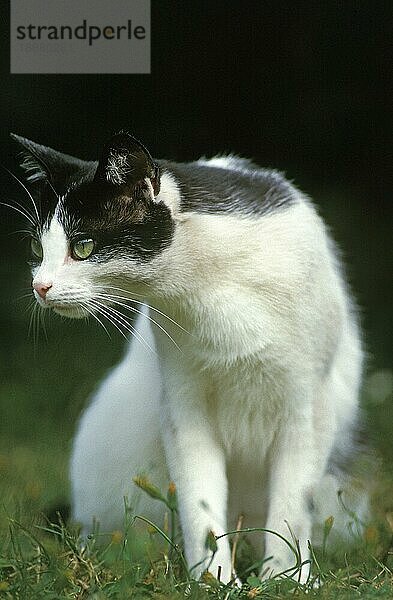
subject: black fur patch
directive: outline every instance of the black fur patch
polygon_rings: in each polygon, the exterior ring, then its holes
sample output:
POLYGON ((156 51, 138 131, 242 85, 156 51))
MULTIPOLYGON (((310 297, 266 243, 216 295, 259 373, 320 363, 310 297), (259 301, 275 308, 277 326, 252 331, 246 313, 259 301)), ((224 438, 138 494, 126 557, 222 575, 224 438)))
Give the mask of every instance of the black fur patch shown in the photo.
POLYGON ((68 186, 74 181, 79 181, 84 177, 89 176, 96 171, 97 166, 97 162, 89 161, 84 161, 72 156, 57 151, 17 135, 11 134, 12 139, 22 147, 21 160, 20 164, 26 173, 26 177, 28 181, 41 183, 47 181, 51 183, 58 194, 63 194, 68 186))
MULTIPOLYGON (((233 213, 262 216, 287 207, 296 202, 296 195, 293 186, 279 173, 275 171, 261 168, 253 168, 245 171, 222 168, 195 163, 177 163, 166 161, 160 161, 162 172, 166 171, 174 175, 181 192, 181 211, 186 212, 194 212, 210 214, 229 214, 233 213)), ((250 163, 251 168, 255 166, 250 163)))
POLYGON ((143 261, 150 260, 170 245, 174 232, 174 224, 169 210, 164 204, 146 200, 142 201, 131 197, 126 185, 114 186, 109 183, 93 181, 84 181, 81 185, 71 188, 62 201, 58 214, 58 218, 65 230, 67 237, 71 240, 86 236, 94 239, 96 243, 95 250, 90 260, 105 261, 110 257, 121 255, 131 256, 143 261))

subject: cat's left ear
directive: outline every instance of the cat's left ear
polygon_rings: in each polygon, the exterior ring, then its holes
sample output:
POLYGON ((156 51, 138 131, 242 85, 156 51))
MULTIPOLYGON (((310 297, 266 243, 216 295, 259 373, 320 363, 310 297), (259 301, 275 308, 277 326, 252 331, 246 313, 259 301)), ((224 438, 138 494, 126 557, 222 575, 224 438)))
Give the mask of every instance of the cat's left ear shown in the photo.
POLYGON ((114 186, 124 186, 128 188, 128 192, 134 200, 143 200, 154 201, 160 190, 160 173, 158 165, 154 162, 149 152, 141 143, 128 133, 124 132, 120 132, 112 137, 105 146, 96 171, 95 178, 96 181, 105 181, 114 186))
POLYGON ((58 194, 72 179, 87 175, 96 167, 96 163, 89 161, 84 161, 72 156, 57 151, 15 134, 11 134, 11 138, 16 142, 21 149, 21 156, 20 165, 25 172, 27 181, 32 182, 44 182, 49 181, 56 189, 58 194))

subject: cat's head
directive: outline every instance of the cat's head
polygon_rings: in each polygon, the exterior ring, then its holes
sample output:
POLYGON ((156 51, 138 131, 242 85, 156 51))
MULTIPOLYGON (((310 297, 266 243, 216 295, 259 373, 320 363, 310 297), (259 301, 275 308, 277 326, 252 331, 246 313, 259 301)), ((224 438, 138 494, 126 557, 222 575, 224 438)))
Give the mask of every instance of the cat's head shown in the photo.
MULTIPOLYGON (((29 214, 32 227, 31 242, 33 289, 37 302, 44 308, 50 308, 67 317, 81 317, 93 313, 98 316, 104 311, 104 306, 112 300, 112 309, 127 291, 137 291, 144 282, 148 286, 154 278, 154 263, 171 244, 175 227, 172 208, 166 194, 160 193, 160 170, 145 147, 128 133, 122 132, 112 137, 105 146, 98 162, 83 161, 17 136, 12 136, 22 148, 22 167, 31 186, 29 214)), ((114 311, 111 316, 116 319, 114 311)))

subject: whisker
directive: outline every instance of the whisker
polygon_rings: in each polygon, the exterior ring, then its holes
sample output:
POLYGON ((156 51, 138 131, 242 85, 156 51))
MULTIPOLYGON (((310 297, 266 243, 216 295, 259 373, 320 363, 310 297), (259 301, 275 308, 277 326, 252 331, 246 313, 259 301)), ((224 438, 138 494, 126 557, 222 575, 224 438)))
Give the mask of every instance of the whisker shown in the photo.
POLYGON ((115 328, 124 338, 127 342, 129 339, 127 336, 120 327, 116 320, 113 320, 112 316, 107 314, 106 311, 106 307, 98 304, 91 300, 90 304, 93 308, 95 310, 110 322, 115 328))
POLYGON ((33 220, 29 213, 25 212, 25 211, 18 208, 17 207, 7 203, 1 202, 0 201, 0 205, 5 206, 12 209, 19 213, 25 218, 35 227, 37 223, 33 220))
MULTIPOLYGON (((128 291, 122 288, 120 288, 112 286, 108 286, 109 288, 110 289, 122 292, 122 293, 127 294, 132 293, 128 291)), ((135 293, 136 292, 132 292, 133 296, 137 296, 140 298, 144 298, 144 295, 135 293)), ((128 299, 132 299, 130 296, 128 299)))
POLYGON ((143 337, 128 320, 128 319, 112 306, 105 306, 105 310, 109 312, 113 318, 136 338, 146 347, 153 352, 154 351, 149 345, 143 337))
POLYGON ((38 311, 39 321, 38 319, 38 324, 42 329, 44 333, 45 339, 48 343, 48 337, 45 320, 45 314, 49 311, 44 309, 43 309, 39 306, 38 305, 39 310, 38 311))
POLYGON ((148 303, 144 302, 142 304, 151 310, 159 314, 167 319, 185 333, 189 335, 191 335, 192 334, 171 317, 165 313, 148 303))
MULTIPOLYGON (((136 338, 147 348, 152 352, 155 353, 154 349, 150 346, 136 328, 132 326, 125 316, 113 307, 107 306, 100 303, 96 300, 90 302, 94 305, 99 306, 106 311, 108 311, 112 318, 136 338)), ((108 315, 106 315, 108 319, 108 315)))
POLYGON ((35 300, 35 299, 31 297, 33 296, 31 292, 30 293, 26 293, 22 295, 17 297, 16 299, 17 301, 21 301, 25 299, 26 298, 32 298, 32 304, 37 302, 35 300))
POLYGON ((123 320, 127 322, 131 330, 132 335, 138 339, 143 345, 153 353, 156 354, 155 350, 151 347, 141 334, 128 320, 124 315, 113 307, 109 306, 106 307, 106 308, 123 320))
POLYGON ((103 316, 113 325, 120 331, 123 336, 128 341, 129 338, 125 335, 123 330, 119 329, 119 325, 124 328, 130 333, 132 332, 127 328, 125 324, 120 321, 121 320, 114 319, 114 315, 110 314, 107 307, 96 300, 90 300, 89 303, 93 310, 95 310, 103 316))
POLYGON ((26 239, 29 237, 31 237, 31 230, 25 229, 20 229, 22 230, 18 230, 10 232, 9 231, 9 235, 24 234, 26 234, 20 239, 26 239))
POLYGON ((122 294, 128 294, 125 296, 118 296, 117 294, 113 294, 114 297, 123 300, 130 300, 138 304, 142 304, 153 310, 161 315, 170 321, 175 325, 191 336, 190 332, 185 329, 171 317, 154 306, 146 302, 145 296, 142 294, 138 294, 135 292, 131 292, 122 288, 115 287, 111 285, 112 286, 108 286, 110 290, 114 290, 118 292, 122 292, 122 294), (138 298, 142 298, 142 300, 136 300, 136 295, 138 298))
POLYGON ((111 336, 108 330, 105 325, 101 320, 95 313, 93 309, 90 308, 88 302, 81 302, 81 306, 97 321, 104 330, 111 340, 111 336))
POLYGON ((60 196, 55 189, 49 178, 46 178, 45 182, 46 181, 53 192, 57 200, 61 199, 60 198, 60 196))
POLYGON ((25 205, 18 201, 13 198, 8 198, 8 202, 12 208, 13 207, 15 206, 22 210, 26 215, 30 217, 33 222, 36 223, 36 218, 35 216, 25 205), (9 203, 13 202, 12 203, 12 204, 9 203))
MULTIPOLYGON (((192 334, 188 331, 168 315, 145 301, 141 302, 135 299, 131 296, 127 296, 127 297, 109 294, 108 293, 108 297, 110 296, 114 298, 125 300, 130 300, 135 302, 139 304, 142 304, 146 306, 151 310, 159 314, 167 319, 183 331, 189 335, 192 334)), ((128 295, 129 291, 119 288, 115 288, 110 285, 110 289, 118 290, 128 295)), ((139 295, 134 293, 133 293, 135 295, 139 295)), ((139 296, 143 298, 140 294, 139 296)))
POLYGON ((32 289, 33 288, 29 286, 27 287, 21 288, 20 292, 24 292, 21 296, 17 296, 15 300, 20 301, 26 298, 30 298, 31 300, 35 302, 34 294, 32 289))
POLYGON ((35 308, 36 302, 35 298, 31 299, 30 303, 25 307, 25 312, 28 313, 29 313, 35 308))
POLYGON ((14 198, 8 198, 8 201, 11 202, 16 205, 20 208, 26 211, 26 213, 30 215, 33 220, 36 221, 36 216, 35 214, 31 212, 31 210, 27 207, 21 202, 20 202, 14 198))
POLYGON ((165 318, 172 323, 177 327, 189 335, 191 335, 191 333, 171 317, 154 306, 146 302, 145 298, 142 294, 138 294, 134 292, 130 292, 121 288, 110 286, 109 287, 110 290, 116 290, 125 294, 134 294, 132 295, 124 296, 120 296, 116 294, 107 294, 108 297, 115 298, 119 300, 130 300, 130 301, 140 305, 147 306, 150 310, 155 312, 165 318), (143 301, 138 300, 132 296, 139 296, 139 298, 143 298, 143 301))
POLYGON ((23 182, 13 173, 7 168, 3 166, 4 169, 19 183, 26 192, 28 195, 32 203, 37 219, 37 223, 39 223, 41 219, 34 199, 31 193, 23 182))
MULTIPOLYGON (((165 329, 162 325, 155 320, 149 315, 145 314, 144 312, 116 300, 115 300, 108 295, 108 298, 110 298, 110 301, 128 310, 136 313, 141 315, 145 317, 159 328, 172 342, 179 351, 182 352, 181 348, 180 348, 176 342, 172 337, 165 329)), ((104 300, 107 298, 101 294, 96 295, 104 300)))
POLYGON ((38 305, 35 301, 34 304, 30 305, 31 313, 30 317, 28 333, 28 337, 32 337, 33 341, 33 347, 36 348, 38 341, 38 337, 39 331, 37 328, 37 317, 38 305))

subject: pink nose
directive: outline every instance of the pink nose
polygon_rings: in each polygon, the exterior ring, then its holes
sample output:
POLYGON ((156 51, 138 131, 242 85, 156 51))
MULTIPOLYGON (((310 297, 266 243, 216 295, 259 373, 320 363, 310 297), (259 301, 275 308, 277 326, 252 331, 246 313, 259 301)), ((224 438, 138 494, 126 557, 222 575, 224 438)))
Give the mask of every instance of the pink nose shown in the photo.
POLYGON ((52 286, 52 284, 34 283, 33 282, 33 287, 41 298, 45 300, 47 292, 52 286))

